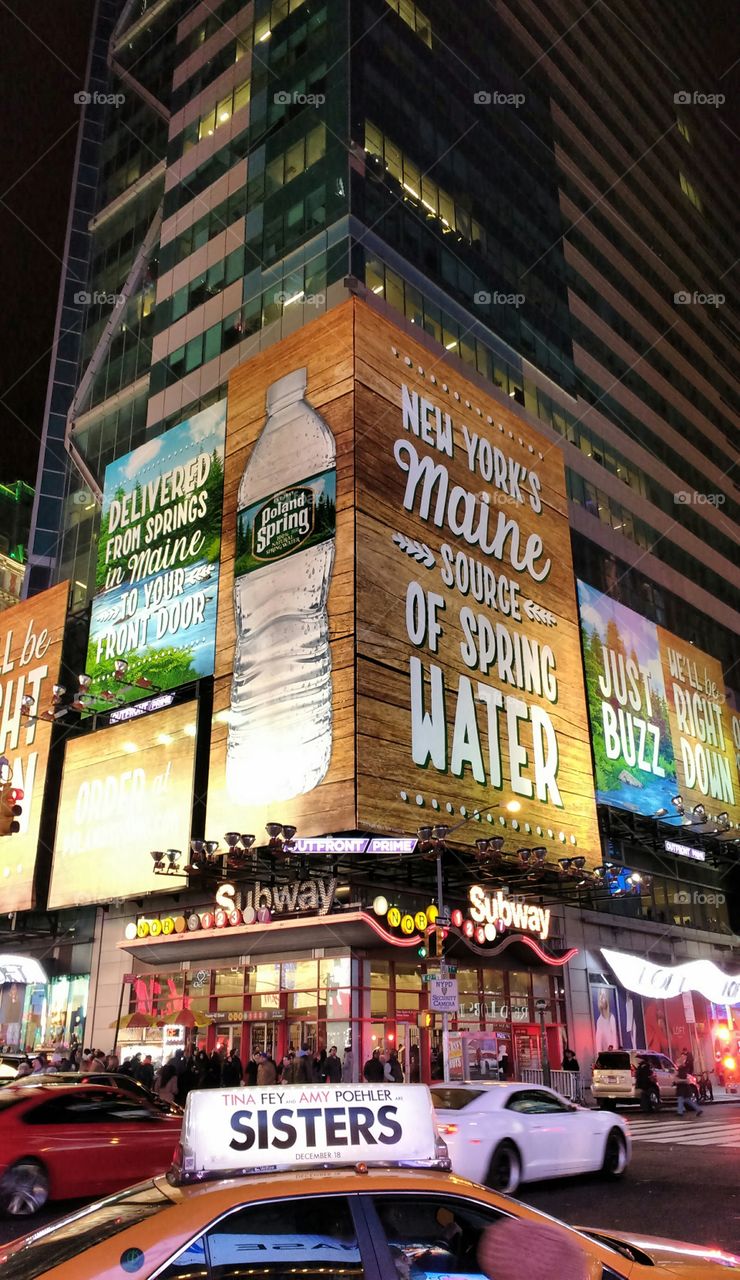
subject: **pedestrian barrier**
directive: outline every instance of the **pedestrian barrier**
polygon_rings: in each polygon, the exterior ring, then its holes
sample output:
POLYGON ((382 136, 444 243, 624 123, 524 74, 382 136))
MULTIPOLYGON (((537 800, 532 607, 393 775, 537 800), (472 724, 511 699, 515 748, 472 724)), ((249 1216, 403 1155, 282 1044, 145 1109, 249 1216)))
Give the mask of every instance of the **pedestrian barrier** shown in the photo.
MULTIPOLYGON (((579 1072, 560 1070, 551 1070, 550 1075, 550 1087, 556 1090, 573 1102, 580 1102, 583 1098, 583 1090, 581 1076, 579 1072)), ((521 1070, 520 1074, 521 1082, 534 1085, 545 1085, 544 1074, 542 1068, 529 1068, 521 1070)))

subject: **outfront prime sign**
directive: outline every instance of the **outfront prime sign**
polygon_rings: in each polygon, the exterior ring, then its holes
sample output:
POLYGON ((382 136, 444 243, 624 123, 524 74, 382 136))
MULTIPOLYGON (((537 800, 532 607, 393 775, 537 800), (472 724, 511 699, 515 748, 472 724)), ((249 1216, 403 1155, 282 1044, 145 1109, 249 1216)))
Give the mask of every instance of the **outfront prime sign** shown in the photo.
POLYGON ((562 455, 507 404, 503 406, 358 299, 353 300, 250 359, 232 373, 229 388, 208 830, 257 831, 274 819, 293 826, 304 842, 331 832, 372 832, 378 841, 414 833, 420 823, 460 819, 481 809, 485 830, 505 816, 487 812, 512 798, 521 801, 521 819, 505 818, 515 840, 596 859, 598 842, 562 455))
POLYGON ((53 687, 59 680, 63 636, 69 584, 64 583, 0 613, 0 754, 8 759, 13 786, 24 791, 19 833, 0 839, 0 903, 5 913, 30 908, 33 904, 33 883, 38 844, 40 818, 52 726, 50 722, 39 721, 22 715, 23 697, 33 698, 33 716, 43 715, 50 707, 53 699, 53 687))

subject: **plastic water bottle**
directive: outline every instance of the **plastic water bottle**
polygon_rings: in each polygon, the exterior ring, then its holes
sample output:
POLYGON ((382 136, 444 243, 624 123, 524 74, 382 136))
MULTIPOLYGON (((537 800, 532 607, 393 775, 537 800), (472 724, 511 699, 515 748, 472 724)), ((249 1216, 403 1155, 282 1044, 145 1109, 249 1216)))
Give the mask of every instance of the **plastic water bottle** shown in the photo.
POLYGON ((236 802, 264 805, 306 793, 318 785, 328 770, 332 744, 332 690, 327 601, 335 549, 336 503, 336 451, 334 438, 326 423, 305 399, 306 368, 299 368, 269 385, 266 396, 267 421, 248 461, 239 487, 234 586, 236 636, 225 779, 230 798, 236 802))

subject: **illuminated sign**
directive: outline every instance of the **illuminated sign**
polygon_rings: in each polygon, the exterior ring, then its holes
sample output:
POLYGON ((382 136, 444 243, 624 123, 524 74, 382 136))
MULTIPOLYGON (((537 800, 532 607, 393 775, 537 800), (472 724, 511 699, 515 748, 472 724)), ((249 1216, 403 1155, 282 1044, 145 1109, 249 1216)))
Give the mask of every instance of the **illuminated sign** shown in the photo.
POLYGON ((549 908, 509 899, 504 890, 489 892, 479 885, 472 885, 469 891, 469 915, 474 923, 484 928, 485 938, 489 941, 494 940, 501 928, 513 928, 519 931, 536 933, 543 942, 548 938, 551 912, 549 908))
POLYGON ((52 869, 49 904, 55 907, 130 897, 162 890, 169 892, 188 887, 186 874, 154 877, 151 851, 174 847, 182 850, 185 865, 190 838, 195 747, 195 704, 170 707, 164 711, 67 741, 52 869))
POLYGON ((327 1089, 289 1085, 280 1087, 280 1097, 273 1090, 247 1086, 228 1089, 192 1090, 188 1096, 183 1124, 180 1181, 239 1172, 318 1167, 330 1165, 434 1163, 440 1159, 430 1092, 424 1085, 382 1086, 337 1085, 327 1089))
POLYGON ((725 974, 712 962, 706 959, 690 961, 673 966, 661 966, 648 961, 641 957, 602 948, 602 953, 623 987, 640 995, 669 999, 684 992, 696 991, 712 1003, 726 1005, 740 1004, 740 972, 732 975, 725 974))
POLYGON ((401 837, 325 836, 316 838, 294 837, 292 844, 298 852, 306 854, 325 854, 330 855, 353 854, 389 854, 400 855, 413 853, 418 842, 417 837, 401 837))
POLYGON ((17 956, 3 953, 0 957, 0 985, 7 984, 45 984, 47 980, 46 974, 40 963, 33 958, 17 956))
POLYGON ((130 941, 136 938, 155 937, 255 924, 270 924, 274 915, 310 913, 320 916, 327 915, 333 906, 337 884, 336 879, 315 877, 279 885, 263 885, 258 881, 246 889, 240 888, 230 882, 224 882, 218 886, 215 895, 215 906, 191 911, 186 915, 169 916, 150 918, 142 917, 125 925, 125 938, 130 941))
POLYGON ((296 829, 300 852, 334 851, 324 832, 374 832, 364 849, 360 837, 330 837, 342 853, 411 853, 414 842, 394 834, 482 812, 483 828, 505 826, 556 853, 573 850, 591 862, 599 849, 562 454, 509 405, 503 406, 357 299, 351 300, 235 368, 229 381, 222 549, 207 825, 209 831, 258 831, 275 819, 296 829), (522 800, 522 819, 489 813, 498 801, 515 796, 522 800))
POLYGON ((23 792, 19 832, 0 839, 0 900, 3 912, 10 913, 32 907, 34 896, 33 883, 39 836, 39 827, 52 727, 51 721, 35 719, 49 712, 53 702, 53 688, 59 679, 62 645, 68 598, 68 584, 64 583, 0 613, 0 755, 8 759, 12 786, 23 792), (31 698, 31 716, 23 715, 25 697, 31 698))
POLYGON ((726 697, 722 668, 718 661, 581 581, 578 586, 586 679, 599 801, 644 814, 679 818, 672 798, 680 795, 687 815, 697 805, 703 805, 709 815, 727 811, 730 823, 740 823, 740 801, 731 716, 726 697))
POLYGON ((169 707, 174 701, 175 693, 163 693, 133 705, 119 708, 111 712, 108 717, 109 724, 126 722, 144 715, 169 707))
POLYGON ((90 707, 97 706, 93 696, 113 688, 118 696, 137 699, 148 681, 165 691, 213 673, 220 554, 225 420, 225 401, 218 402, 109 464, 106 468, 98 549, 95 597, 92 608, 86 672, 92 677, 90 707), (121 658, 127 662, 124 685, 113 679, 114 663, 121 658))
POLYGON ((665 851, 676 856, 686 857, 698 861, 706 861, 706 852, 699 848, 693 847, 677 842, 669 840, 664 840, 664 847, 665 851))

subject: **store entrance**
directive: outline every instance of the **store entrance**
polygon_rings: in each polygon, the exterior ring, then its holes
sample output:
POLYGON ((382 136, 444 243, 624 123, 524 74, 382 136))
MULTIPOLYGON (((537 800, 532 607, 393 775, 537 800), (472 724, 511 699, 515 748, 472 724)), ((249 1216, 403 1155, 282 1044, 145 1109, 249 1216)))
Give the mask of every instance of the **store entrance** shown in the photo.
POLYGON ((257 1022, 250 1025, 250 1057, 263 1053, 274 1059, 277 1045, 276 1028, 274 1023, 267 1022, 263 1023, 257 1022))
POLYGON ((236 1024, 224 1023, 215 1025, 215 1050, 222 1054, 224 1058, 228 1057, 234 1049, 239 1055, 241 1051, 241 1026, 236 1024))

